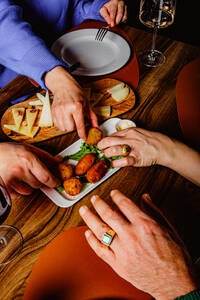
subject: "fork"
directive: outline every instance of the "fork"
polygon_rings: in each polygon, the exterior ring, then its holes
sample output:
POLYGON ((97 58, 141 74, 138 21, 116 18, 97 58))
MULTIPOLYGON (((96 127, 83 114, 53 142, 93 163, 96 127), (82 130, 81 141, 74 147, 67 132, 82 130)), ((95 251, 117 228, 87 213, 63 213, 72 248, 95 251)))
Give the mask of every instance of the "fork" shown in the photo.
POLYGON ((103 27, 99 28, 95 37, 95 40, 102 42, 105 36, 109 29, 109 26, 105 27, 103 27))

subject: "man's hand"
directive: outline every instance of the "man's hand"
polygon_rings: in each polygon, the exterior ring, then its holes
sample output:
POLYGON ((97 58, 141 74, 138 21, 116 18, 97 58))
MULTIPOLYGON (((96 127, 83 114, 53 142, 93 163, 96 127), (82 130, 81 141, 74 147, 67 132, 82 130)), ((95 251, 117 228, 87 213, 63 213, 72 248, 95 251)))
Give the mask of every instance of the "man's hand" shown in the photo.
MULTIPOLYGON (((84 104, 83 93, 80 86, 74 78, 63 68, 63 67, 59 66, 46 73, 44 80, 45 80, 45 85, 51 90, 54 95, 52 110, 53 121, 56 127, 63 131, 67 131, 70 132, 76 129, 80 138, 86 139, 86 134, 84 120, 84 104)), ((97 126, 97 119, 95 114, 90 110, 89 112, 89 116, 91 120, 92 126, 97 126)))
POLYGON ((51 173, 47 167, 53 167, 58 163, 58 159, 50 155, 50 154, 31 145, 28 145, 16 143, 0 143, 0 175, 2 178, 11 197, 13 197, 19 194, 28 195, 32 193, 34 188, 35 189, 39 188, 43 185, 52 188, 60 184, 59 180, 51 173))
POLYGON ((126 6, 124 1, 122 0, 111 0, 105 4, 100 10, 100 14, 105 20, 110 27, 113 27, 117 25, 121 22, 126 22, 127 18, 127 6, 126 6))
MULTIPOLYGON (((129 199, 117 190, 111 192, 112 199, 126 218, 124 218, 118 213, 112 210, 107 203, 102 200, 99 196, 93 196, 91 200, 95 209, 101 218, 97 217, 87 206, 80 207, 80 214, 90 229, 86 233, 86 237, 89 244, 100 258, 101 258, 113 268, 116 273, 136 287, 150 294, 158 300, 163 299, 169 300, 174 299, 179 296, 184 295, 196 289, 197 287, 191 273, 191 268, 188 257, 182 249, 182 244, 177 243, 177 235, 174 239, 169 231, 160 227, 157 222, 144 212, 129 199), (103 236, 110 228, 117 232, 109 248, 100 242, 103 236)), ((151 202, 148 196, 144 194, 143 199, 146 203, 151 202)), ((154 209, 153 202, 150 209, 154 209)))

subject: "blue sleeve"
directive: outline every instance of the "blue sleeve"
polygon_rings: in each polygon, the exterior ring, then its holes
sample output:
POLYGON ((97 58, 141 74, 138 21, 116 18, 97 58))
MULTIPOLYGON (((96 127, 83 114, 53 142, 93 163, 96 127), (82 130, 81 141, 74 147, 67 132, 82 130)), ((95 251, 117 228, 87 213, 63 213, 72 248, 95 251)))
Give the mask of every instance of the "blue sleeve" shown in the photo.
POLYGON ((72 22, 73 26, 79 25, 79 24, 88 19, 97 20, 105 22, 104 18, 102 18, 99 12, 102 6, 110 0, 73 0, 74 4, 73 5, 73 11, 72 22))
POLYGON ((22 8, 14 4, 13 0, 0 0, 0 64, 20 74, 30 77, 36 81, 42 88, 46 88, 44 82, 43 78, 44 74, 59 65, 67 67, 65 63, 62 62, 54 56, 46 46, 43 40, 38 37, 32 32, 31 25, 28 23, 23 21, 22 14, 22 8))

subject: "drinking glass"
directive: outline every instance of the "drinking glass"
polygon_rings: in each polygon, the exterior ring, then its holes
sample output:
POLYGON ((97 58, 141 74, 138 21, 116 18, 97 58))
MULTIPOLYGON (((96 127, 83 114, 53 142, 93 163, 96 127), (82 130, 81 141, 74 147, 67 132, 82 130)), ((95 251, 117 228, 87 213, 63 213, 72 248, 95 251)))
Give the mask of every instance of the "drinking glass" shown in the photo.
MULTIPOLYGON (((23 238, 19 230, 13 226, 7 225, 0 225, 0 267, 7 264, 13 260, 18 256, 21 251, 23 247, 23 238)), ((11 207, 11 200, 9 194, 1 177, 0 178, 0 224, 3 223, 9 214, 11 207)))
POLYGON ((165 28, 171 25, 174 21, 175 12, 176 6, 176 0, 140 0, 140 7, 139 18, 141 23, 148 27, 153 29, 152 45, 151 50, 144 51, 140 56, 140 60, 141 60, 143 64, 149 67, 156 67, 165 63, 166 59, 162 52, 155 49, 156 38, 158 29, 165 28))

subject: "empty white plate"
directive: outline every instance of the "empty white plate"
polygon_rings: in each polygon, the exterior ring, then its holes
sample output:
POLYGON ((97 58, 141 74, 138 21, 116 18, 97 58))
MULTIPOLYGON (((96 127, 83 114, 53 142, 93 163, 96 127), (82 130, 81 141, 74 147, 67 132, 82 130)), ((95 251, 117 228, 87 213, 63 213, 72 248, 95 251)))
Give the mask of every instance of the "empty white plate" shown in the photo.
POLYGON ((119 35, 110 31, 107 32, 102 42, 94 40, 98 29, 82 29, 76 31, 70 32, 65 34, 55 41, 51 49, 54 54, 60 59, 66 62, 67 64, 72 65, 77 62, 80 62, 80 67, 76 69, 73 73, 74 74, 85 76, 92 76, 103 75, 111 73, 119 69, 125 65, 129 59, 131 54, 131 50, 129 45, 127 41, 119 35))

